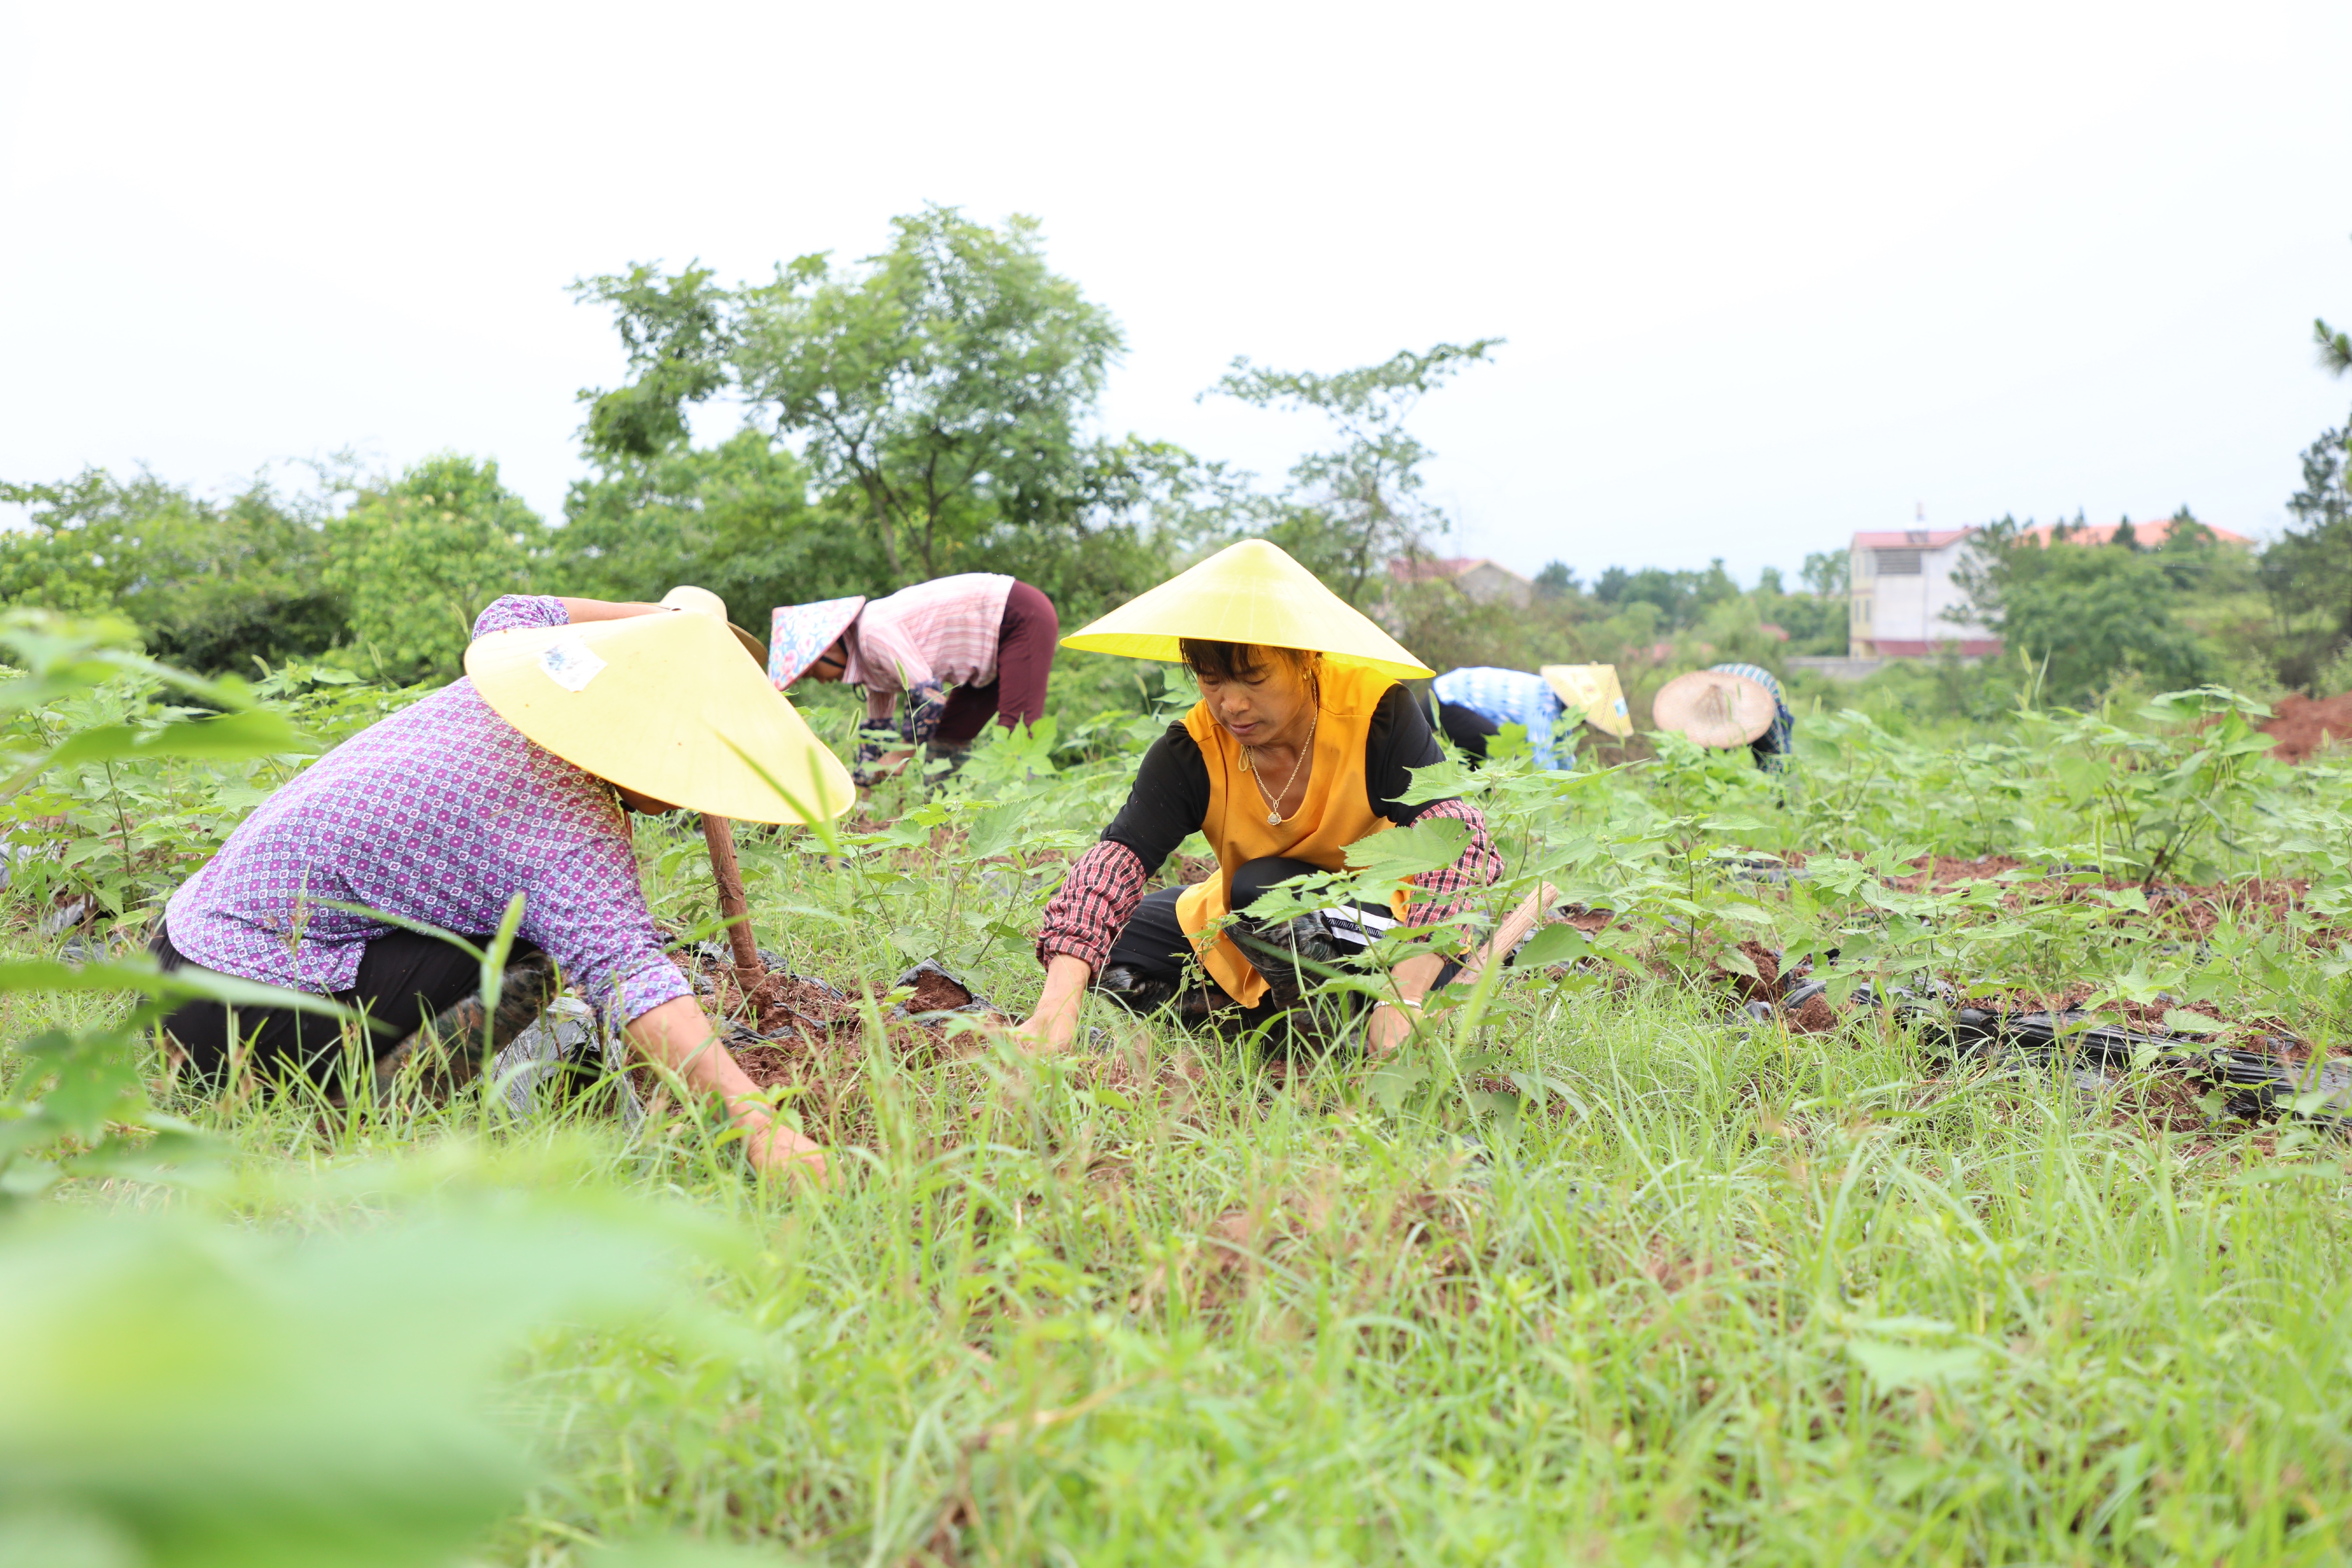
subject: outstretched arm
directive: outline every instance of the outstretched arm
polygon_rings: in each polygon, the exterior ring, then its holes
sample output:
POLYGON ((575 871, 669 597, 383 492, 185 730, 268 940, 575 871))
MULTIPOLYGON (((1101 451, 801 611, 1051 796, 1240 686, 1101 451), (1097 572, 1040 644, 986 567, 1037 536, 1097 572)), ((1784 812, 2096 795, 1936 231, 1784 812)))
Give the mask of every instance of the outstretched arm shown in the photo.
POLYGON ((1084 959, 1068 953, 1055 953, 1047 962, 1045 982, 1038 1003, 1029 1018, 1017 1027, 1013 1036, 1027 1049, 1042 1054, 1066 1053, 1076 1043, 1083 992, 1092 975, 1092 966, 1084 959))
POLYGON ((658 604, 632 602, 611 602, 586 598, 559 597, 558 601, 562 606, 570 622, 575 624, 618 619, 667 611, 667 607, 658 604))
POLYGON ((1209 792, 1207 772, 1197 744, 1181 724, 1172 726, 1147 751, 1127 804, 1098 842, 1074 862, 1045 910, 1036 949, 1047 976, 1037 1007, 1015 1034, 1034 1049, 1064 1051, 1076 1041, 1080 1001, 1089 979, 1104 966, 1120 931, 1139 904, 1152 868, 1163 863, 1185 836, 1202 824, 1209 792))
POLYGON ((692 997, 680 996, 659 1005, 632 1021, 625 1030, 635 1047, 649 1058, 677 1071, 694 1089, 721 1097, 733 1124, 744 1130, 751 1160, 762 1171, 822 1180, 827 1168, 822 1148, 775 1119, 759 1097, 759 1091, 719 1040, 715 1029, 692 997))

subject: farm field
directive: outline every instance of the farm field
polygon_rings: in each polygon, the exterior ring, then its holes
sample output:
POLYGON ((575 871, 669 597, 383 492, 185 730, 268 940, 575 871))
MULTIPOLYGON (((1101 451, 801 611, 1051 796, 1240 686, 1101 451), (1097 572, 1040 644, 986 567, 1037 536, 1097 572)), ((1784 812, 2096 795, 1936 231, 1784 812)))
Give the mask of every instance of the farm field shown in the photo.
MULTIPOLYGON (((251 1093, 198 1101, 131 1035, 130 961, 153 904, 304 758, 412 697, 298 665, 257 687, 245 754, 162 731, 154 680, 74 645, 27 653, 10 744, 37 772, 11 800, 0 1149, 0 1562, 204 1563, 2329 1563, 2352 1545, 2352 1228, 2346 1205, 2352 768, 2273 761, 2252 705, 2218 688, 2091 714, 2032 710, 1963 736, 1906 738, 1857 713, 1806 714, 1785 774, 1677 745, 1619 769, 1543 775, 1520 759, 1428 782, 1483 805, 1511 868, 1491 915, 1548 880, 1573 918, 1545 928, 1501 982, 1446 996, 1411 1052, 1370 1068, 1343 1046, 1229 1038, 1090 1003, 1085 1049, 1043 1062, 897 983, 925 960, 1016 1016, 1037 990, 1030 939, 1062 866, 1100 831, 1161 716, 1114 711, 984 745, 953 780, 887 786, 835 835, 741 835, 758 942, 810 986, 740 1014, 733 1042, 809 1131, 841 1152, 823 1192, 759 1185, 719 1136, 640 1077, 511 1107, 469 1089, 356 1109, 251 1093)), ((693 824, 663 818, 637 829, 654 910, 688 950, 716 927, 711 877, 693 824)))

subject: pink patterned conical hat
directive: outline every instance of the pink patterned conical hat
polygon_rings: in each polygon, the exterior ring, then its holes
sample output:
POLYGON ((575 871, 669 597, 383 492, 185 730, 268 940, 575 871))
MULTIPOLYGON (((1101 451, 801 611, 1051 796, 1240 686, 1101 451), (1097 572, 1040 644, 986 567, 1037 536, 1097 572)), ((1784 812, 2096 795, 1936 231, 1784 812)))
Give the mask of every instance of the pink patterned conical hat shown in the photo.
POLYGON ((861 595, 808 604, 773 608, 767 673, 779 690, 792 686, 855 621, 868 599, 861 595))

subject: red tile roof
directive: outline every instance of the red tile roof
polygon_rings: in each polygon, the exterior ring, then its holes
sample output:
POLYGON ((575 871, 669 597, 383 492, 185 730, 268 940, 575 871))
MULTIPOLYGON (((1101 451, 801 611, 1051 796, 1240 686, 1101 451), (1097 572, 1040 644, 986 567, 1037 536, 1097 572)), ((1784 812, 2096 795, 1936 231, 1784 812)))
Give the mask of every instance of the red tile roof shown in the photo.
POLYGON ((1903 658, 1931 658, 1956 645, 1956 651, 1962 657, 1999 656, 2004 647, 1999 639, 1963 638, 1933 642, 1921 640, 1883 639, 1861 639, 1872 650, 1858 657, 1903 658))
POLYGON ((1972 526, 1952 529, 1867 531, 1854 533, 1853 542, 1855 546, 1872 548, 1917 548, 1940 549, 1975 531, 1972 526))
MULTIPOLYGON (((2173 520, 2165 518, 2146 521, 2134 521, 2132 524, 2137 542, 2151 547, 2164 542, 2169 536, 2173 520)), ((2069 542, 2091 544, 2110 542, 2118 524, 2088 524, 2069 532, 2069 542)), ((2254 542, 2248 536, 2207 524, 2221 542, 2239 545, 2252 545, 2254 542)), ((2055 524, 2045 524, 2025 531, 2025 536, 2033 538, 2045 545, 2053 542, 2055 524)))

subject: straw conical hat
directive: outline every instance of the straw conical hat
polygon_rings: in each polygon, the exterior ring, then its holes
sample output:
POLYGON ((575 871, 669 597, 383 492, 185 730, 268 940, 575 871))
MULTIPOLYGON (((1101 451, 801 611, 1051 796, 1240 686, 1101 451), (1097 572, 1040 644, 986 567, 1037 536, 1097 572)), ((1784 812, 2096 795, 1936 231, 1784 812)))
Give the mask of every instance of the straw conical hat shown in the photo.
POLYGON ((1180 638, 1189 638, 1319 651, 1328 657, 1404 679, 1429 677, 1433 674, 1370 620, 1341 600, 1304 567, 1268 541, 1252 539, 1234 544, 1061 640, 1064 647, 1171 662, 1181 661, 1180 638))
POLYGON ((1770 691, 1750 678, 1717 670, 1698 670, 1675 678, 1659 689, 1653 701, 1654 723, 1658 730, 1678 731, 1704 747, 1725 748, 1750 743, 1771 727, 1778 709, 1770 691))
POLYGON ((559 626, 514 628, 477 638, 465 655, 466 671, 491 708, 534 742, 599 777, 664 802, 717 816, 769 823, 809 822, 839 816, 856 800, 846 771, 715 616, 675 611, 559 626))

